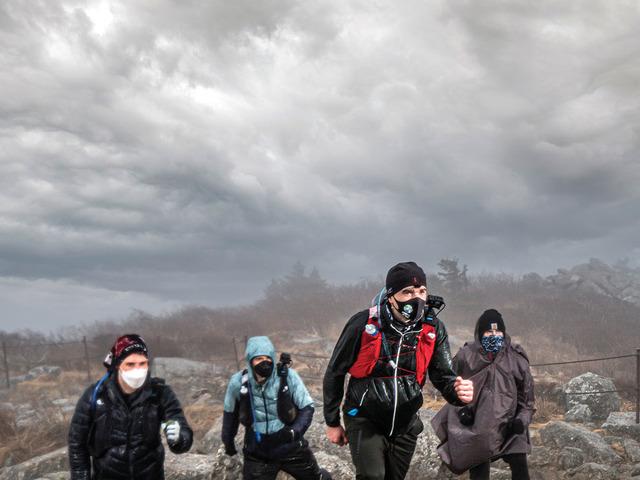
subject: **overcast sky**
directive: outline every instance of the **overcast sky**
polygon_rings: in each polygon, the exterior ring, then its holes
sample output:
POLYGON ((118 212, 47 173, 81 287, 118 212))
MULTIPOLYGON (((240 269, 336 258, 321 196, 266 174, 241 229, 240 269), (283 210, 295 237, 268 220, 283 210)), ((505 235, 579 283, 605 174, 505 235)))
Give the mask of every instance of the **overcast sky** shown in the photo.
POLYGON ((611 262, 623 257, 638 258, 640 242, 640 8, 637 1, 374 1, 196 0, 49 1, 2 0, 0 12, 0 329, 43 329, 106 318, 122 318, 136 308, 158 313, 186 304, 229 305, 254 301, 271 278, 285 275, 296 261, 315 267, 330 281, 341 283, 382 275, 396 261, 415 259, 433 272, 440 257, 456 256, 474 272, 550 272, 598 257, 611 262))

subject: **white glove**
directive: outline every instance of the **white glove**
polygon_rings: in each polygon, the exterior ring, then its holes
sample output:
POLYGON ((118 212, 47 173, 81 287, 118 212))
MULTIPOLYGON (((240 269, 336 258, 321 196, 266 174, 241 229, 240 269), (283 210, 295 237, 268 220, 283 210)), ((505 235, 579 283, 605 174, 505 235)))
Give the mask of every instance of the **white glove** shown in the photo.
POLYGON ((167 441, 171 446, 178 442, 179 438, 180 430, 180 423, 174 420, 172 420, 162 424, 162 428, 165 434, 167 441))

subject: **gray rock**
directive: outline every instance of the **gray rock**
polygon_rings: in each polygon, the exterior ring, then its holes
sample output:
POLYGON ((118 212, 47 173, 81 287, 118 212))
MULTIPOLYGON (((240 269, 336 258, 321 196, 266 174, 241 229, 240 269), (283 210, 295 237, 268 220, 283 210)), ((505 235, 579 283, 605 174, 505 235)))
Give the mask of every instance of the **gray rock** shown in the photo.
POLYGON ((558 273, 544 279, 547 285, 567 290, 576 290, 586 292, 593 292, 618 298, 636 304, 640 304, 640 270, 631 268, 623 264, 618 264, 611 266, 597 259, 591 259, 589 263, 576 266, 570 270, 558 269, 558 273))
POLYGON ((551 464, 554 457, 550 448, 542 446, 535 446, 532 451, 528 458, 528 461, 531 466, 537 468, 546 466, 551 464))
POLYGON ((242 455, 239 454, 232 457, 227 456, 224 452, 223 447, 220 447, 216 453, 211 457, 213 460, 213 466, 211 479, 220 480, 242 480, 242 455))
POLYGON ((48 475, 58 472, 68 471, 68 461, 67 448, 65 447, 54 451, 42 456, 36 457, 25 462, 3 469, 0 474, 0 480, 27 480, 41 478, 47 478, 48 475))
POLYGON ((172 454, 167 448, 165 462, 165 480, 211 480, 216 477, 211 476, 215 466, 213 456, 187 453, 178 455, 172 454))
POLYGON ((440 469, 442 463, 437 453, 437 449, 439 441, 431 425, 431 420, 436 412, 430 410, 422 409, 418 412, 424 425, 424 431, 419 435, 415 451, 407 476, 409 479, 432 478, 436 478, 440 469))
POLYGON ((177 377, 182 379, 193 376, 208 377, 224 373, 224 369, 219 365, 212 363, 195 361, 177 357, 158 357, 154 359, 152 368, 154 376, 166 379, 168 382, 177 377))
POLYGON ((623 444, 625 451, 627 457, 630 462, 635 463, 640 463, 640 444, 636 440, 630 439, 624 439, 623 444))
POLYGON ((611 379, 588 372, 570 380, 563 388, 566 400, 566 411, 568 412, 575 407, 582 405, 588 406, 592 413, 592 419, 606 419, 611 412, 619 410, 621 403, 619 395, 615 393, 590 394, 590 392, 596 392, 611 391, 616 389, 615 385, 611 379), (585 394, 574 394, 577 392, 585 394))
POLYGON ((14 385, 39 378, 51 379, 55 379, 59 377, 62 371, 61 367, 55 366, 45 365, 41 365, 33 368, 26 374, 13 377, 10 378, 10 384, 14 385))
POLYGON ((640 424, 635 424, 635 412, 612 412, 602 426, 608 434, 631 438, 640 441, 640 424))
POLYGON ((615 469, 611 467, 595 463, 585 463, 585 464, 569 472, 569 478, 576 480, 616 480, 618 477, 615 469))
POLYGON ((596 462, 607 464, 612 464, 620 462, 622 460, 609 445, 605 442, 603 438, 597 434, 590 431, 583 427, 566 423, 558 420, 558 422, 552 422, 540 430, 540 436, 543 444, 547 447, 553 447, 560 449, 568 445, 581 449, 588 458, 596 462))
POLYGON ((50 379, 55 379, 59 377, 62 372, 61 367, 57 366, 46 365, 42 365, 33 368, 29 371, 29 375, 31 375, 35 378, 46 377, 50 379))
POLYGON ((580 404, 575 406, 565 413, 565 421, 569 422, 580 423, 590 423, 592 420, 592 412, 588 405, 580 404))
POLYGON ((585 459, 584 452, 578 448, 570 447, 564 447, 560 452, 558 459, 558 466, 563 470, 568 470, 573 469, 583 464, 585 459))
POLYGON ((333 479, 350 479, 355 477, 355 473, 353 465, 350 461, 347 461, 340 457, 328 454, 322 451, 315 451, 314 454, 319 465, 330 473, 333 479))

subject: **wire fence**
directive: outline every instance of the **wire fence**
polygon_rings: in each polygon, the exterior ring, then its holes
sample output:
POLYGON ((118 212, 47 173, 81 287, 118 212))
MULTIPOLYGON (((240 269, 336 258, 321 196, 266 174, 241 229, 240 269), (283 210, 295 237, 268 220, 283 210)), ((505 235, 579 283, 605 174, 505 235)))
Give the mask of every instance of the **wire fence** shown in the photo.
MULTIPOLYGON (((13 353, 12 357, 15 362, 15 369, 28 367, 32 368, 39 365, 52 362, 71 364, 77 369, 86 370, 88 383, 93 380, 93 369, 98 361, 104 359, 104 353, 96 354, 95 348, 100 346, 83 336, 82 340, 72 341, 9 344, 3 340, 2 345, 2 363, 1 368, 4 373, 6 388, 11 388, 12 384, 17 383, 21 378, 11 376, 12 369, 10 361, 9 352, 13 353), (55 351, 47 350, 46 355, 34 353, 37 348, 53 348, 55 351), (76 347, 73 355, 66 354, 72 346, 76 347)), ((605 362, 635 358, 635 388, 621 388, 593 391, 587 391, 563 392, 564 395, 596 395, 614 393, 632 393, 635 398, 636 423, 640 423, 640 348, 634 353, 611 356, 564 361, 529 364, 533 369, 538 368, 584 364, 598 362, 605 362)), ((216 356, 219 360, 228 362, 241 371, 242 363, 240 353, 246 347, 247 336, 242 339, 231 338, 234 352, 234 357, 216 356)), ((301 352, 293 352, 294 357, 303 359, 328 361, 331 356, 301 352)), ((321 381, 323 376, 298 372, 301 378, 308 380, 321 381)), ((214 377, 225 377, 226 373, 213 373, 214 377)))

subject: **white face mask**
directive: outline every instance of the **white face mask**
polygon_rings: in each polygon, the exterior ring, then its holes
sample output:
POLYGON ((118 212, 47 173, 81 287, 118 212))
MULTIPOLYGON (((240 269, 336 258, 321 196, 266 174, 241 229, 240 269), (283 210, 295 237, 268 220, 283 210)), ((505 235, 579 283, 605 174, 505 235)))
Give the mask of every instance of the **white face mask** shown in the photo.
POLYGON ((144 383, 146 379, 148 371, 148 368, 140 368, 126 371, 119 370, 120 376, 125 383, 130 387, 134 389, 140 388, 144 383))

